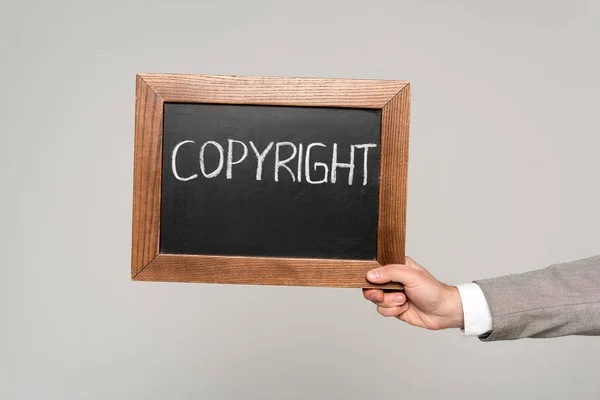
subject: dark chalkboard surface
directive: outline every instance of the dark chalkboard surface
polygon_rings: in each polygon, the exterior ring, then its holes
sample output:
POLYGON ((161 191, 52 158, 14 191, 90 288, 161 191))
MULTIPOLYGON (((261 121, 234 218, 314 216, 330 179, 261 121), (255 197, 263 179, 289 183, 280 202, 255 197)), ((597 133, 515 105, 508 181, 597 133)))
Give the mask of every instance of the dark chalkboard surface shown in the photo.
POLYGON ((377 255, 380 155, 381 109, 175 103, 164 103, 160 250, 161 254, 185 254, 350 259, 375 260, 377 255))

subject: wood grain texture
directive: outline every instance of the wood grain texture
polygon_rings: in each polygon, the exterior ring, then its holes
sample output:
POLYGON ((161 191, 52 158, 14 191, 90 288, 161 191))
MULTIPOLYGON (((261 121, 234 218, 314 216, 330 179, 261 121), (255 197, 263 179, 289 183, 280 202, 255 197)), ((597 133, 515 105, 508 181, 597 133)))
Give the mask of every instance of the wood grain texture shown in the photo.
POLYGON ((406 85, 382 110, 381 156, 380 185, 380 198, 378 232, 378 241, 377 260, 381 265, 405 263, 406 207, 409 134, 410 86, 406 85))
POLYGON ((144 269, 134 279, 144 281, 193 282, 232 284, 273 285, 286 286, 322 286, 329 287, 362 288, 372 287, 400 290, 401 286, 397 284, 379 285, 373 285, 366 280, 366 274, 370 269, 379 267, 377 261, 283 258, 218 256, 200 255, 182 255, 160 254, 144 269))
POLYGON ((275 105, 363 108, 382 108, 393 97, 409 83, 405 81, 395 81, 344 79, 264 77, 204 75, 166 74, 138 74, 165 102, 202 103, 275 105))
POLYGON ((134 161, 133 214, 132 219, 132 257, 131 272, 133 278, 159 254, 159 246, 161 179, 163 103, 162 99, 138 76, 136 82, 136 103, 134 161))

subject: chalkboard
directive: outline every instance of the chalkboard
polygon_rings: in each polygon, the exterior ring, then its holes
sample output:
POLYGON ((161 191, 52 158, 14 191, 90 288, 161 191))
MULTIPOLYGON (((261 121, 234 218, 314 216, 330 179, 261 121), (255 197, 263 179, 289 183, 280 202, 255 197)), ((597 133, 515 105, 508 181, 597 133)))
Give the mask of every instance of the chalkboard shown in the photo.
POLYGON ((246 105, 192 104, 166 103, 164 107, 164 121, 161 222, 161 253, 355 259, 376 259, 377 237, 381 110, 246 105))
MULTIPOLYGON (((134 150, 131 277, 139 281, 159 281, 345 287, 375 287, 365 279, 367 271, 382 265, 404 262, 410 87, 406 81, 159 74, 138 74, 136 80, 135 143, 134 150)), ((399 289, 400 284, 388 284, 379 287, 399 289)))

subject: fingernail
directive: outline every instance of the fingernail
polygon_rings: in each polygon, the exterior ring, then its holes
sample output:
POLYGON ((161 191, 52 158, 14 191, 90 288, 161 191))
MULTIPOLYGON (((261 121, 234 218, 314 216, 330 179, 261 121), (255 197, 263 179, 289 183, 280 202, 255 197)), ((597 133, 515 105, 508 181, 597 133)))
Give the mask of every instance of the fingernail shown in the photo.
POLYGON ((374 294, 374 295, 371 296, 371 301, 375 302, 379 302, 378 296, 374 294))
POLYGON ((398 303, 399 304, 403 304, 404 300, 402 296, 397 296, 393 298, 394 302, 398 303))
POLYGON ((378 279, 380 275, 379 271, 377 270, 373 270, 368 272, 368 278, 371 279, 378 279))

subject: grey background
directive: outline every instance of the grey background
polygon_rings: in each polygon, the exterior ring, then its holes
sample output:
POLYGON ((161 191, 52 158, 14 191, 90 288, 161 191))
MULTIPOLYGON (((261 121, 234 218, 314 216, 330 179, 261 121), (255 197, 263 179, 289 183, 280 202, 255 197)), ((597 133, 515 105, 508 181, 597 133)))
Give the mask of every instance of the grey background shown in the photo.
POLYGON ((600 217, 599 150, 600 4, 596 1, 385 1, 219 2, 138 1, 58 1, 3 1, 0 14, 1 127, 0 210, 0 399, 142 399, 467 398, 599 398, 600 339, 575 337, 487 344, 461 337, 458 331, 428 332, 379 316, 358 290, 231 286, 131 282, 129 277, 135 72, 165 72, 401 79, 413 81, 408 210, 408 253, 448 284, 527 270, 598 254, 600 217))

